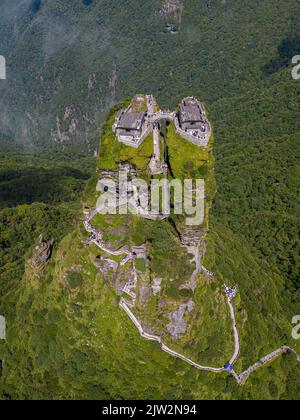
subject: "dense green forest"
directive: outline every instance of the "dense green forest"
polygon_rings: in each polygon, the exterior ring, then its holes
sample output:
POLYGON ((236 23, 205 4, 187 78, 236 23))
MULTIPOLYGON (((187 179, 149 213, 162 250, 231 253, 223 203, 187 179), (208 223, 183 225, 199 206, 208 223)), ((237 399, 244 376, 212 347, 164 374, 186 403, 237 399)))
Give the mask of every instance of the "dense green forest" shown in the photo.
MULTIPOLYGON (((210 214, 205 265, 216 274, 220 283, 228 281, 239 286, 238 318, 243 354, 236 369, 241 370, 284 343, 299 349, 299 343, 291 338, 291 318, 300 311, 299 265, 299 198, 300 82, 291 78, 291 58, 300 52, 300 10, 298 0, 211 0, 184 0, 184 11, 176 33, 169 33, 165 24, 175 18, 159 16, 162 0, 136 1, 97 0, 86 2, 79 0, 24 1, 19 8, 16 0, 2 0, 0 6, 3 10, 0 19, 0 51, 7 59, 8 80, 0 82, 0 311, 7 319, 7 341, 0 343, 0 357, 3 361, 0 394, 2 399, 65 398, 125 398, 300 399, 299 366, 292 355, 287 355, 254 374, 244 387, 238 387, 228 375, 214 376, 198 371, 162 353, 157 345, 143 341, 125 315, 117 309, 116 296, 96 280, 96 271, 85 265, 90 253, 82 244, 81 201, 93 196, 96 161, 92 154, 98 148, 100 128, 110 107, 140 92, 152 92, 164 108, 175 108, 184 95, 195 95, 205 102, 214 130, 215 173, 217 190, 210 214), (33 272, 30 262, 41 233, 46 240, 54 239, 53 255, 41 274, 33 272), (85 266, 81 278, 71 276, 78 264, 85 266)), ((210 342, 208 347, 213 348, 219 343, 210 342)))
POLYGON ((27 154, 10 148, 9 152, 1 143, 0 156, 0 242, 1 273, 0 280, 2 299, 18 286, 24 272, 25 261, 29 257, 41 234, 45 240, 54 239, 56 245, 74 225, 80 210, 79 198, 84 190, 85 184, 94 171, 94 160, 81 154, 76 157, 70 153, 53 153, 49 150, 47 154, 38 152, 27 154))

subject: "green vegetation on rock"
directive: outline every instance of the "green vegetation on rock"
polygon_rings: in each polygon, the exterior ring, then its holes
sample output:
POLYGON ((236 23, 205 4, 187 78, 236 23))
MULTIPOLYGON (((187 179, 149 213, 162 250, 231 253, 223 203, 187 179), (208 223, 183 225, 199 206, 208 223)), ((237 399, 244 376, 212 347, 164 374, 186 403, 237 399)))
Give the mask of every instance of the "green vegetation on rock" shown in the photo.
MULTIPOLYGON (((94 1, 88 7, 81 2, 55 0, 41 3, 40 8, 33 8, 29 0, 16 8, 17 0, 5 0, 0 21, 1 54, 6 55, 10 77, 0 87, 1 123, 0 208, 0 312, 7 320, 7 342, 0 342, 0 359, 4 360, 0 382, 0 399, 106 398, 189 399, 300 399, 300 369, 293 355, 286 355, 251 375, 245 386, 240 388, 228 374, 214 375, 199 371, 163 353, 157 344, 142 340, 128 316, 117 307, 119 298, 93 265, 100 253, 96 246, 85 247, 86 234, 80 220, 81 199, 91 207, 96 201, 96 177, 86 180, 94 171, 95 162, 84 155, 93 153, 99 142, 98 129, 110 107, 140 91, 152 92, 164 108, 174 108, 182 97, 191 94, 204 101, 214 128, 214 157, 199 170, 187 145, 175 138, 169 146, 171 165, 178 174, 197 172, 204 176, 214 166, 216 182, 211 184, 211 206, 204 264, 215 273, 218 282, 198 289, 193 297, 200 310, 190 324, 195 326, 178 346, 200 362, 221 361, 231 352, 232 340, 221 288, 224 281, 238 285, 239 294, 235 303, 242 346, 237 371, 242 370, 282 344, 289 344, 300 352, 299 345, 291 336, 291 318, 299 312, 299 209, 298 172, 300 128, 299 109, 300 84, 291 78, 291 58, 300 52, 299 3, 295 0, 265 0, 234 0, 208 2, 196 0, 185 2, 180 28, 175 35, 165 30, 166 20, 157 14, 163 1, 143 2, 110 0, 94 1), (47 240, 55 240, 53 253, 42 274, 36 275, 30 263, 40 234, 47 240), (57 140, 57 116, 63 133, 68 132, 72 118, 78 120, 76 134, 65 140, 57 140), (97 77, 91 92, 87 86, 93 72, 97 77), (67 109, 73 106, 71 116, 64 118, 67 109), (180 147, 185 148, 189 158, 185 160, 180 147)), ((167 275, 184 269, 187 255, 171 254, 164 246, 164 238, 172 251, 177 247, 175 226, 181 227, 181 220, 149 224, 133 217, 128 225, 128 241, 139 244, 151 239, 154 245, 150 247, 153 257, 145 269, 167 275)), ((98 164, 110 170, 121 157, 134 163, 143 173, 145 162, 151 152, 150 142, 145 141, 140 155, 112 141, 110 128, 114 110, 104 126, 98 164)), ((153 298, 146 308, 153 320, 157 303, 153 298)), ((166 284, 164 295, 175 296, 171 284, 166 284)), ((106 220, 107 225, 120 226, 115 218, 106 220)), ((168 141, 172 138, 172 127, 168 127, 168 141)), ((95 223, 105 227, 104 221, 95 219, 95 223)), ((143 262, 138 268, 145 275, 143 262)))

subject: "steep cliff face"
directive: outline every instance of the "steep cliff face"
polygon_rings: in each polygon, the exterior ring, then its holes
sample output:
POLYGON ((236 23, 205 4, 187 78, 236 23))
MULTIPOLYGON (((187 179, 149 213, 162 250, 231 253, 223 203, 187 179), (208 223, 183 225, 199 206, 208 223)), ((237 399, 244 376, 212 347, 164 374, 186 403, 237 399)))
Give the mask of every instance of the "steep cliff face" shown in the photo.
MULTIPOLYGON (((202 306, 195 292, 198 285, 205 275, 200 268, 200 260, 204 255, 204 239, 207 223, 209 205, 207 205, 206 220, 201 226, 186 228, 185 217, 172 214, 170 219, 150 218, 141 216, 119 215, 96 216, 89 221, 94 228, 88 227, 92 231, 96 228, 95 235, 101 239, 99 254, 95 263, 99 270, 99 277, 105 273, 106 280, 119 296, 131 301, 135 313, 139 318, 147 333, 163 336, 166 342, 178 341, 178 347, 183 340, 187 340, 192 330, 197 330, 195 324, 199 325, 195 319, 196 307, 202 306), (124 253, 114 264, 108 251, 124 253), (107 266, 114 267, 110 276, 107 270, 107 266)), ((111 129, 118 110, 110 115, 104 128, 99 151, 98 173, 99 179, 118 181, 118 170, 127 169, 129 179, 138 179, 151 180, 150 162, 153 155, 153 142, 152 135, 148 136, 138 150, 121 144, 111 129)), ((198 178, 201 173, 205 173, 207 203, 211 203, 214 192, 212 141, 206 149, 193 145, 176 134, 173 124, 166 126, 164 137, 159 134, 158 138, 162 161, 168 161, 168 172, 182 181, 186 177, 198 178)), ((217 301, 223 309, 224 302, 218 286, 217 291, 208 298, 217 301)), ((224 312, 219 319, 226 331, 227 316, 224 312)))
POLYGON ((195 0, 160 0, 143 4, 136 0, 127 0, 123 7, 118 0, 85 1, 64 1, 4 0, 1 5, 2 11, 0 18, 0 53, 7 58, 7 80, 0 83, 0 133, 30 148, 53 145, 60 149, 75 147, 93 153, 97 145, 98 128, 104 120, 107 111, 113 103, 125 99, 133 93, 150 88, 161 97, 164 107, 173 107, 179 98, 190 92, 205 98, 215 112, 227 111, 219 99, 242 94, 254 98, 250 87, 261 82, 262 67, 271 61, 272 68, 277 46, 290 37, 297 39, 297 14, 294 0, 281 1, 274 11, 269 2, 256 2, 253 8, 248 7, 244 0, 211 2, 195 0), (269 27, 268 35, 253 32, 252 23, 258 15, 265 17, 264 25, 259 21, 263 32, 265 26, 269 27), (64 121, 64 114, 67 107, 74 107, 79 111, 68 121, 64 121), (249 71, 249 50, 254 45, 257 49, 249 71), (285 21, 296 21, 288 31, 285 21), (275 43, 270 45, 268 36, 274 36, 275 43), (233 26, 237 35, 232 35, 233 26), (270 30, 276 25, 277 31, 270 30))

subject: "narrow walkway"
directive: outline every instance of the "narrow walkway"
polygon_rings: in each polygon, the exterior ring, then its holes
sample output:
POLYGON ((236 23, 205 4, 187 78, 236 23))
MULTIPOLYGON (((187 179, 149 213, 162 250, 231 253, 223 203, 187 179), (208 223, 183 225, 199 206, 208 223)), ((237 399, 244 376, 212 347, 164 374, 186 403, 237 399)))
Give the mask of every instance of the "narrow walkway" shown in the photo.
POLYGON ((153 132, 153 152, 155 160, 160 161, 160 140, 159 129, 157 124, 156 123, 153 132))
POLYGON ((234 308, 232 303, 229 297, 227 297, 228 303, 230 310, 231 317, 233 325, 233 329, 235 345, 235 351, 233 356, 231 360, 230 361, 230 365, 232 365, 233 366, 236 362, 240 354, 240 344, 239 333, 237 328, 237 324, 235 314, 234 308))
POLYGON ((216 373, 220 373, 225 371, 224 367, 220 368, 216 368, 212 367, 202 366, 181 354, 171 349, 164 344, 160 336, 152 335, 144 331, 142 326, 140 322, 129 308, 127 302, 122 297, 119 305, 127 314, 133 322, 139 331, 140 335, 144 338, 149 340, 158 342, 161 346, 162 350, 168 353, 174 357, 178 358, 201 370, 208 371, 216 373))
POLYGON ((163 163, 161 162, 160 143, 160 136, 159 129, 157 124, 156 123, 153 129, 153 152, 151 160, 149 165, 151 174, 154 175, 163 173, 163 163))
POLYGON ((234 375, 239 385, 244 385, 251 374, 260 368, 269 363, 270 363, 282 355, 288 353, 294 353, 297 357, 297 361, 300 362, 299 356, 297 354, 293 349, 288 346, 282 346, 282 347, 262 358, 256 363, 248 368, 247 370, 243 372, 239 375, 234 375))

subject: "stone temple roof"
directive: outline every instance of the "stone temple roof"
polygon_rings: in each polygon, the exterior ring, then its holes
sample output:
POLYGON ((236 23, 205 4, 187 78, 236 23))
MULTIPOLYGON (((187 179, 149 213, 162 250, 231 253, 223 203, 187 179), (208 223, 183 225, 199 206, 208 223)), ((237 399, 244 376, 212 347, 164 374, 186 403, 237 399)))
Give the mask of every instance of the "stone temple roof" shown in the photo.
POLYGON ((202 122, 203 120, 202 112, 199 104, 197 100, 192 99, 188 99, 183 101, 180 106, 180 110, 181 118, 182 122, 202 122))
POLYGON ((118 124, 118 128, 124 129, 139 130, 141 127, 141 125, 145 116, 145 112, 127 112, 122 115, 118 124))

